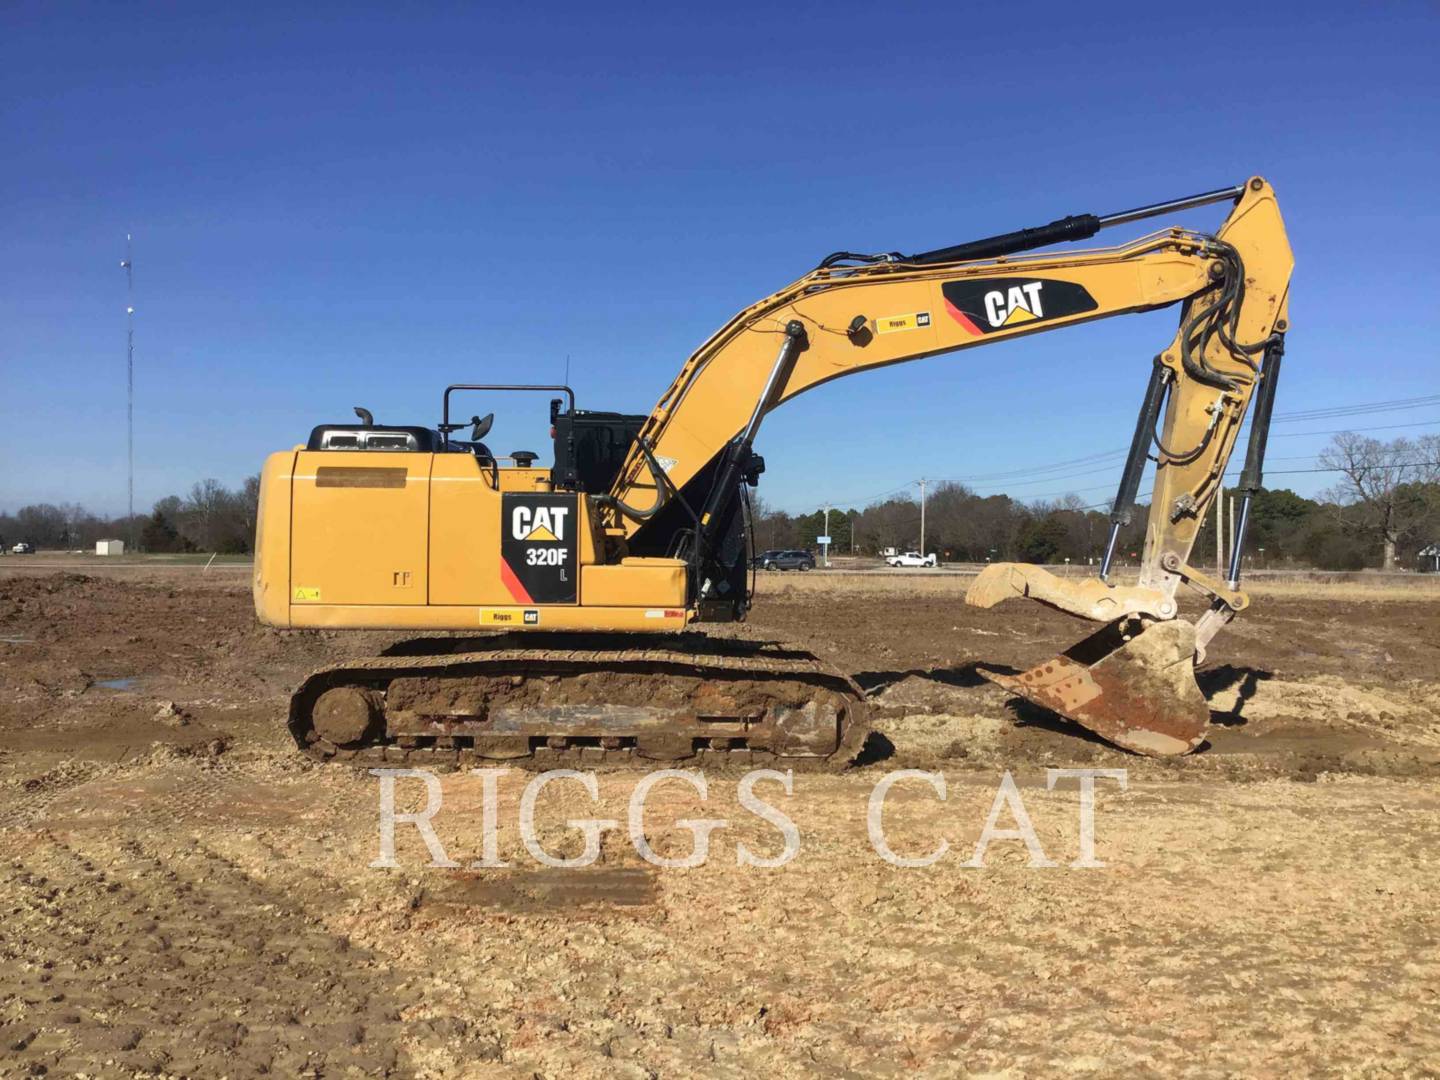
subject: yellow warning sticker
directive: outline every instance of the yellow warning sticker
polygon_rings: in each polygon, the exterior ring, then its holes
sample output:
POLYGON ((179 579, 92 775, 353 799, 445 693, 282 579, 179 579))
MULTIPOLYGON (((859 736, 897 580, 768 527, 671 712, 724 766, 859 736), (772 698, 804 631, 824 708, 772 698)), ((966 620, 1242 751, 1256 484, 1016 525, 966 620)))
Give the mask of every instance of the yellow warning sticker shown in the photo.
POLYGON ((293 592, 293 600, 296 602, 318 602, 321 598, 321 590, 317 587, 296 587, 293 592))
POLYGON ((908 314, 882 317, 875 319, 876 333, 881 334, 924 328, 931 326, 931 317, 928 311, 908 314))

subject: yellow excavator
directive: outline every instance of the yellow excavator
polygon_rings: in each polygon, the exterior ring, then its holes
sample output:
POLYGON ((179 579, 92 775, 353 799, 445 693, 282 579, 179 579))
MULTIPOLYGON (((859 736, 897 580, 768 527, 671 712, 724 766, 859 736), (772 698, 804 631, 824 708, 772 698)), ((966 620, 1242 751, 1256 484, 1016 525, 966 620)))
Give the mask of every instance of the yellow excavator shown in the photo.
POLYGON ((539 764, 651 761, 842 768, 858 756, 869 732, 864 696, 851 679, 800 650, 680 632, 694 624, 744 619, 753 593, 748 494, 765 467, 754 447, 765 416, 789 398, 839 376, 1178 303, 1179 331, 1154 359, 1113 509, 1109 541, 1096 579, 1061 579, 1032 564, 993 564, 977 577, 965 599, 982 609, 1021 596, 1100 624, 1099 630, 1043 665, 1016 675, 986 672, 998 684, 1138 754, 1181 755, 1201 744, 1210 714, 1192 674, 1214 634, 1249 603, 1238 582, 1250 500, 1258 489, 1286 330, 1292 255, 1272 187, 1258 176, 1236 186, 1106 216, 1088 214, 918 254, 835 252, 799 280, 740 312, 692 354, 648 416, 581 410, 568 386, 449 385, 437 428, 386 424, 357 407, 358 422, 315 426, 306 445, 271 455, 263 466, 254 576, 257 618, 271 627, 462 632, 407 640, 378 657, 316 671, 292 697, 289 724, 300 748, 317 759, 449 766, 497 758, 539 764), (494 414, 451 422, 456 394, 550 393, 554 465, 538 466, 535 452, 494 453, 486 444, 494 414), (1223 581, 1190 563, 1191 548, 1253 402, 1233 560, 1223 581), (1173 226, 1117 247, 1039 252, 1126 223, 1224 201, 1234 205, 1214 235, 1173 226), (1131 519, 1147 457, 1157 465, 1137 583, 1109 582, 1118 536, 1131 519), (1207 603, 1196 621, 1181 619, 1176 594, 1183 583, 1207 603))

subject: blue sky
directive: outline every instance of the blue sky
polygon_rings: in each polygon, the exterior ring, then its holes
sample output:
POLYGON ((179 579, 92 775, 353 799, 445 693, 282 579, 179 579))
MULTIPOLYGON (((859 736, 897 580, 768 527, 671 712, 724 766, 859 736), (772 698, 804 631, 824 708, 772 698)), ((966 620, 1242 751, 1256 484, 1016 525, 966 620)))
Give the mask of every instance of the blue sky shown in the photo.
MULTIPOLYGON (((558 381, 568 368, 582 407, 647 412, 693 347, 743 306, 796 278, 830 250, 921 250, 1082 212, 1105 213, 1266 175, 1277 187, 1297 258, 1281 412, 1437 393, 1437 53, 1440 19, 1434 4, 1052 5, 856 5, 831 2, 781 5, 211 6, 12 4, 0 11, 0 223, 0 507, 71 499, 108 513, 124 509, 124 234, 135 232, 137 368, 137 509, 206 476, 234 484, 323 419, 345 420, 356 403, 393 422, 435 423, 446 382, 558 381)), ((769 502, 795 511, 877 495, 917 477, 967 477, 1043 466, 1125 446, 1153 352, 1173 333, 1175 312, 1166 310, 868 373, 830 384, 772 414, 761 437, 769 502)), ((544 398, 496 401, 495 448, 547 450, 544 398)), ((1107 496, 1119 465, 1103 463, 1008 485, 1015 494, 1107 496)), ((1363 416, 1360 425, 1415 424, 1377 436, 1440 431, 1438 408, 1363 416)), ((1272 442, 1273 469, 1306 465, 1327 436, 1272 442)), ((1283 478, 1307 494, 1330 481, 1309 473, 1283 478)), ((1214 227, 1223 209, 1178 219, 1214 227)))

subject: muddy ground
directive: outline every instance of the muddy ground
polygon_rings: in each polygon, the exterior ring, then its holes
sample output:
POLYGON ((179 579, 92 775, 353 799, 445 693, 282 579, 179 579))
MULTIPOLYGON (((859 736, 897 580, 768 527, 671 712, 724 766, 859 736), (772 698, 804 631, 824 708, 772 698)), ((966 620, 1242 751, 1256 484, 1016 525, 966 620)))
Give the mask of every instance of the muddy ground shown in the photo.
MULTIPOLYGON (((1119 752, 983 682, 975 665, 1028 666, 1080 637, 1083 624, 1019 604, 983 613, 962 607, 963 579, 823 575, 766 578, 760 608, 739 634, 800 643, 856 675, 874 697, 881 738, 869 764, 842 776, 798 775, 788 799, 774 783, 756 790, 795 820, 802 850, 781 869, 736 865, 737 842, 761 858, 781 851, 780 834, 738 806, 735 776, 711 776, 708 803, 677 781, 658 786, 647 804, 646 833, 660 854, 682 858, 691 843, 678 818, 729 818, 702 867, 659 870, 641 859, 622 828, 604 833, 599 862, 585 870, 546 869, 525 851, 515 822, 526 773, 501 778, 498 853, 508 869, 469 869, 482 854, 480 780, 445 775, 435 832, 458 869, 435 868, 413 828, 399 830, 396 869, 378 869, 378 780, 297 759, 283 727, 286 694, 309 669, 392 645, 398 635, 275 632, 253 624, 244 567, 117 567, 77 574, 41 560, 0 566, 0 1075, 216 1075, 729 1076, 1094 1073, 1434 1075, 1440 1048, 1440 593, 1416 585, 1260 587, 1254 608, 1218 639, 1200 679, 1214 709, 1209 745, 1185 760, 1149 761, 1119 752), (965 867, 1005 770, 1012 770, 1050 868, 1031 868, 1021 840, 997 840, 980 869, 965 867), (1097 869, 1071 869, 1080 852, 1076 789, 1046 790, 1043 770, 1067 765, 1128 769, 1128 789, 1100 783, 1095 818, 1097 869), (888 865, 867 840, 866 802, 880 777, 902 767, 944 772, 948 799, 913 780, 893 788, 883 822, 890 847, 910 858, 950 845, 928 869, 888 865)), ((569 818, 625 818, 636 773, 600 773, 597 805, 573 781, 552 785, 538 802, 539 841, 558 856, 581 848, 569 818)), ((401 809, 423 800, 418 781, 400 781, 401 809)))

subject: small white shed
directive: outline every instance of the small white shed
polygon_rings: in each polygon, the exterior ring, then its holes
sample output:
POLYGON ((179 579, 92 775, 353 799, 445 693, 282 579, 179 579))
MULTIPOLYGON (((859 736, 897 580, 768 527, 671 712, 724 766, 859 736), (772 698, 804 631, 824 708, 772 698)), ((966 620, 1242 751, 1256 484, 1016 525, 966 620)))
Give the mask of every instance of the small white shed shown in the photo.
POLYGON ((96 542, 95 554, 100 556, 115 555, 123 555, 124 551, 125 545, 123 540, 113 539, 115 540, 100 540, 96 542))
POLYGON ((1440 572, 1440 541, 1421 549, 1418 554, 1419 562, 1419 569, 1426 572, 1440 572))

